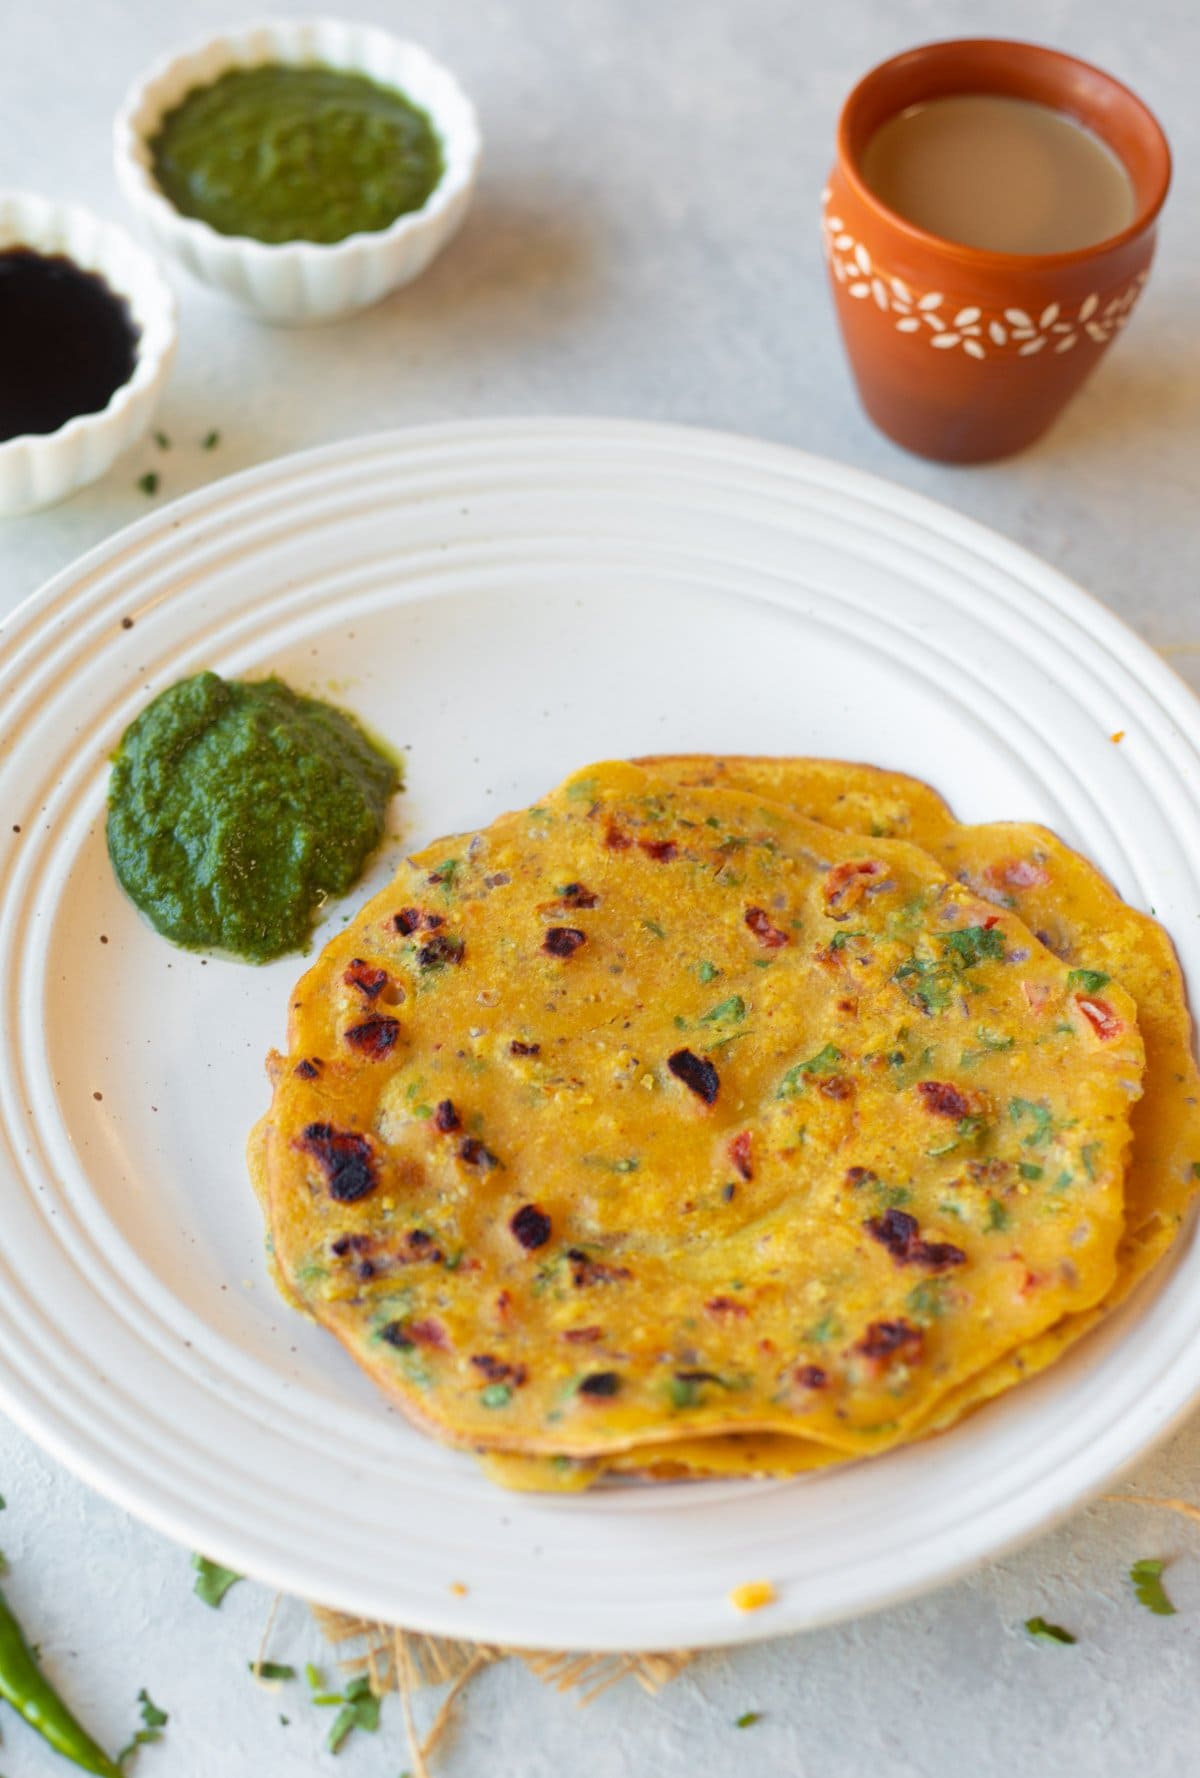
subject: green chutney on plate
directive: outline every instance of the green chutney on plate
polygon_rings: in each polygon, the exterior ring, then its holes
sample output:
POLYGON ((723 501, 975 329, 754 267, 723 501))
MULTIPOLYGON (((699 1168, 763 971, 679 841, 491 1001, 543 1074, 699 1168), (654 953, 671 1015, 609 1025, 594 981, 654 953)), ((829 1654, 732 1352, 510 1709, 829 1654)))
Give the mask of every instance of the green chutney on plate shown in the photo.
POLYGON ((237 683, 205 670, 160 692, 126 730, 114 757, 108 797, 107 845, 116 878, 127 895, 163 936, 188 949, 213 949, 258 963, 304 947, 325 900, 348 893, 383 837, 389 800, 402 781, 398 766, 344 709, 295 692, 278 678, 237 683))
POLYGON ((423 208, 445 170, 442 144, 427 113, 398 91, 361 74, 315 64, 270 64, 230 70, 208 85, 196 87, 166 113, 150 143, 154 179, 176 210, 226 235, 248 237, 270 244, 303 241, 331 245, 358 233, 384 231, 400 216, 423 208))

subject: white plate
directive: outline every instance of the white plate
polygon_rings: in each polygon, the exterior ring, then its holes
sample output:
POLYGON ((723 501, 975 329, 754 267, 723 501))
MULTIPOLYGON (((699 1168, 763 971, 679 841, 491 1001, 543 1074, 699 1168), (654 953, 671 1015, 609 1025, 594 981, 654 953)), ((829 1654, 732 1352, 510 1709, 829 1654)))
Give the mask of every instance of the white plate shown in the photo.
POLYGON ((5 1031, 0 1166, 0 1404, 60 1460, 165 1533, 291 1592, 414 1627, 537 1646, 654 1648, 750 1639, 866 1610, 938 1582, 1033 1532, 1107 1480, 1184 1412, 1200 1380, 1200 1253, 1190 1238, 1134 1304, 1052 1370, 933 1444, 800 1482, 627 1488, 563 1501, 503 1495, 460 1457, 409 1429, 328 1337, 280 1304, 268 1280, 241 1145, 267 1097, 261 1057, 281 1037, 296 958, 257 969, 177 952, 145 927, 114 886, 102 837, 107 754, 151 693, 204 666, 232 675, 275 669, 296 686, 336 695, 411 755, 404 821, 409 843, 485 822, 590 759, 672 749, 829 754, 883 762, 932 780, 964 817, 1043 819, 1099 862, 1135 903, 1156 908, 1200 981, 1200 721, 1188 691, 1112 616, 1035 559, 947 511, 843 467, 727 436, 618 423, 555 421, 459 425, 375 437, 275 463, 207 489, 122 533, 27 603, 0 633, 0 991, 5 1031), (728 1606, 730 1587, 770 1578, 779 1603, 750 1617, 728 1606))

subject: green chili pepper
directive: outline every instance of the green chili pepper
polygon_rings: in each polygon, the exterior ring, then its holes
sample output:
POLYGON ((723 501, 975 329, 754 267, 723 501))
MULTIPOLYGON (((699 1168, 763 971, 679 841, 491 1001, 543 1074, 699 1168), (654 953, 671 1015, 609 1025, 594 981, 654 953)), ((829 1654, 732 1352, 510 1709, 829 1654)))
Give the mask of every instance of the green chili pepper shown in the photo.
POLYGON ((0 1589, 0 1697, 4 1698, 49 1744, 78 1767, 102 1778, 124 1778, 121 1769, 95 1742, 70 1711, 37 1665, 20 1625, 0 1589))

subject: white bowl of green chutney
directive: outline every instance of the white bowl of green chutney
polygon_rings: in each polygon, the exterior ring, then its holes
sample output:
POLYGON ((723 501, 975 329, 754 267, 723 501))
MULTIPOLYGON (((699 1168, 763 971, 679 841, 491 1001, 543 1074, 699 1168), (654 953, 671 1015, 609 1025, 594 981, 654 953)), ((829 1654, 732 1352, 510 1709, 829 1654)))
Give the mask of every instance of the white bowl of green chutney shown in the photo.
POLYGON ((248 312, 271 324, 300 325, 331 321, 370 305, 419 276, 458 230, 473 194, 482 143, 474 108, 452 74, 423 49, 374 27, 320 18, 267 21, 211 38, 159 63, 132 86, 115 120, 114 149, 118 182, 157 247, 248 312))

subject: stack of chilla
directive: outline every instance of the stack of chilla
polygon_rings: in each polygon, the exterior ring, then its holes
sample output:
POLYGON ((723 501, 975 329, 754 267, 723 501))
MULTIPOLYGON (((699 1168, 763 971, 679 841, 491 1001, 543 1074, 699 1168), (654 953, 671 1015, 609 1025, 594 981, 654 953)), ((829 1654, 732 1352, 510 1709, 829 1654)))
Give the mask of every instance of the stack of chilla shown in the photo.
POLYGON ((515 1487, 574 1488, 614 1471, 652 1477, 785 1474, 877 1454, 938 1431, 1051 1362, 1117 1304, 1165 1251, 1182 1220, 1200 1163, 1198 1082, 1180 973, 1167 934, 1047 830, 1025 825, 962 826, 929 787, 899 774, 829 761, 682 757, 590 766, 532 807, 424 850, 332 941, 292 996, 288 1055, 271 1057, 274 1099, 250 1146, 279 1281, 430 1434, 479 1455, 495 1478, 515 1487))

